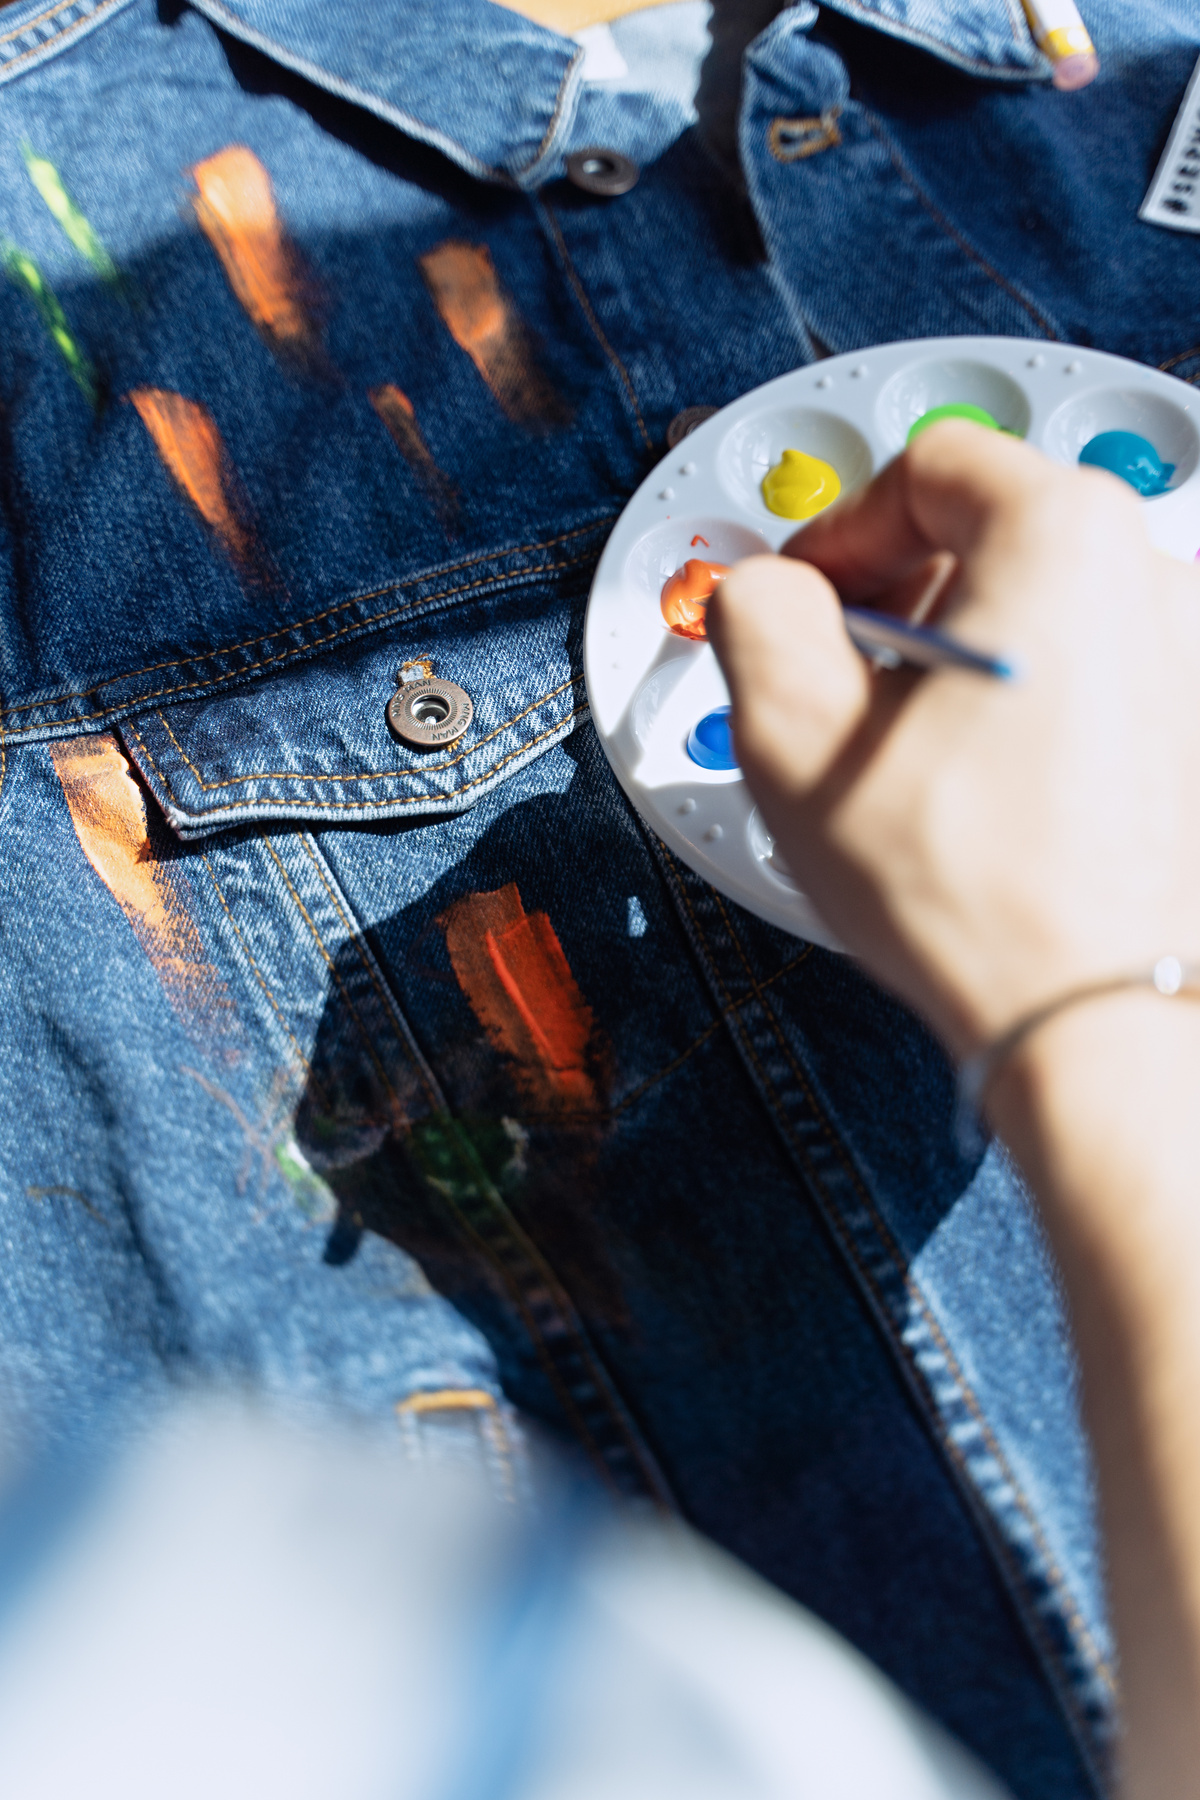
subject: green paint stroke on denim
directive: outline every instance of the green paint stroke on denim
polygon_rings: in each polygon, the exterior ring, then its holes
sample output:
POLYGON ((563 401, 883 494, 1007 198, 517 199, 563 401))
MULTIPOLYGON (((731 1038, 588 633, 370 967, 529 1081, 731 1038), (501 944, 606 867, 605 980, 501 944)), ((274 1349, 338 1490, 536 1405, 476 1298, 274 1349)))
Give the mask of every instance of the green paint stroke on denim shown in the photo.
POLYGON ((30 179, 52 215, 70 242, 86 259, 100 277, 108 282, 119 283, 120 275, 115 263, 87 218, 69 193, 56 167, 47 159, 36 154, 27 142, 22 145, 22 152, 30 179))
POLYGON ((94 408, 98 402, 98 385, 93 367, 72 336, 60 303, 34 259, 14 245, 2 243, 3 265, 8 276, 31 297, 46 332, 56 345, 78 387, 94 408))
POLYGON ((301 1211, 312 1224, 330 1223, 336 1218, 338 1210, 337 1202, 330 1188, 314 1169, 296 1141, 294 1134, 289 1132, 288 1137, 274 1146, 275 1161, 301 1211))

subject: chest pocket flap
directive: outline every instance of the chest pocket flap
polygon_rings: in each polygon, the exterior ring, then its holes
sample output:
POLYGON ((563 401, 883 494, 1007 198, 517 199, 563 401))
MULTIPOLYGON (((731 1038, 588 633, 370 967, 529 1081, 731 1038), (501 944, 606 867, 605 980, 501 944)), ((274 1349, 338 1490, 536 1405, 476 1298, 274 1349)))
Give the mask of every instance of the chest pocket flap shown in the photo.
POLYGON ((271 820, 354 823, 463 810, 569 733, 587 711, 580 655, 585 596, 577 579, 569 592, 545 580, 411 620, 400 628, 257 681, 141 713, 120 725, 121 737, 177 836, 193 840, 244 822, 271 820), (409 680, 427 673, 457 685, 471 700, 471 720, 459 739, 419 750, 398 739, 388 723, 388 706, 397 691, 401 669, 409 680))

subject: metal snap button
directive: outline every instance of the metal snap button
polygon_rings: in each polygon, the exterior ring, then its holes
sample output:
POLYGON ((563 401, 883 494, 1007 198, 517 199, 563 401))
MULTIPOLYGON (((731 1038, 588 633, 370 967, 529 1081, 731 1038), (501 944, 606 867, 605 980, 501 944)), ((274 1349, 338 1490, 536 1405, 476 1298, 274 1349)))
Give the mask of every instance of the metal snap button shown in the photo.
POLYGON ((693 406, 682 411, 673 417, 668 426, 666 435, 668 447, 674 450, 683 439, 716 414, 719 409, 711 406, 693 406))
POLYGON ((630 191, 640 179, 640 167, 629 158, 614 150, 602 147, 591 147, 568 156, 566 160, 567 178, 575 185, 586 192, 603 197, 617 197, 630 191))
POLYGON ((414 680, 404 680, 388 702, 386 713, 388 727, 397 740, 413 749, 425 751, 448 747, 456 742, 469 728, 473 715, 473 703, 469 695, 456 683, 439 677, 427 676, 414 680))

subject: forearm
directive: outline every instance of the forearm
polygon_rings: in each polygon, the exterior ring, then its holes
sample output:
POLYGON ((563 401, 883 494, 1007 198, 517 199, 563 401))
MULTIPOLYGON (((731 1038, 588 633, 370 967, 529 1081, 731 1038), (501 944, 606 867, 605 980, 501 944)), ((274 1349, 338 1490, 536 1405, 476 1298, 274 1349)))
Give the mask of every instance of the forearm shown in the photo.
POLYGON ((992 1086, 988 1112, 1030 1179, 1063 1273, 1081 1362, 1085 1410, 1096 1453, 1126 1720, 1125 1790, 1132 1800, 1163 1800, 1200 1794, 1200 1004, 1133 992, 1072 1008, 1044 1026, 992 1086))

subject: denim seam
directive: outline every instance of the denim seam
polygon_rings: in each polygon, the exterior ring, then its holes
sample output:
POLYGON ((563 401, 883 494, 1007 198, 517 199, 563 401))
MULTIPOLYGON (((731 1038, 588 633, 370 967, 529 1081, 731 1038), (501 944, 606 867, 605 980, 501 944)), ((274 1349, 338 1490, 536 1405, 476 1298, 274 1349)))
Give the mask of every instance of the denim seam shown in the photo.
POLYGON ((322 65, 288 51, 275 40, 246 23, 216 0, 194 0, 197 10, 238 39, 260 49, 271 61, 294 71, 326 91, 334 93, 400 129, 405 134, 438 149, 467 171, 510 188, 531 177, 546 154, 560 125, 568 99, 572 97, 587 53, 581 46, 571 58, 560 81, 550 121, 531 159, 514 172, 486 162, 466 148, 460 141, 382 98, 325 69, 322 65))
MULTIPOLYGON (((306 812, 323 811, 358 811, 370 806, 393 808, 432 801, 448 801, 487 781, 508 763, 568 728, 572 720, 588 712, 588 703, 584 701, 545 731, 517 747, 486 770, 455 788, 414 795, 397 795, 385 800, 333 802, 303 798, 287 800, 251 800, 225 803, 218 811, 218 817, 237 810, 262 809, 269 807, 302 807, 306 812)), ((171 797, 172 803, 190 818, 202 818, 209 815, 191 813, 177 801, 135 725, 131 723, 128 728, 137 741, 155 777, 171 797)))
MULTIPOLYGON (((857 1275, 886 1340, 893 1345, 921 1413, 959 1475, 962 1490, 991 1549, 1009 1573, 1010 1588, 1024 1624, 1038 1646, 1085 1763, 1099 1788, 1105 1784, 1096 1766, 1092 1741, 1075 1683, 1035 1606, 1019 1604, 1030 1585, 1007 1540, 995 1532, 996 1521, 967 1465, 964 1452, 947 1431, 927 1377, 897 1329, 895 1317, 869 1265, 864 1260, 852 1232, 831 1197, 831 1206, 820 1208, 837 1241, 857 1275)), ((1111 1692, 1111 1672, 1097 1650, 1041 1533, 1037 1519, 992 1435, 982 1411, 891 1234, 829 1125, 781 1036, 778 1020, 761 1000, 757 1004, 815 1112, 823 1136, 833 1144, 884 1253, 925 1322, 956 1389, 1008 1483, 1020 1513, 1044 1559, 1044 1579, 1093 1657, 1092 1668, 1111 1692)), ((808 1178, 822 1193, 825 1186, 783 1111, 773 1082, 765 1071, 747 1029, 743 1003, 726 1014, 752 1066, 765 1103, 808 1178)), ((698 950, 725 996, 730 992, 670 852, 658 846, 675 880, 675 891, 687 914, 698 950)), ((754 987, 745 953, 718 895, 712 894, 754 987)))
POLYGON ((305 1055, 272 990, 251 952, 243 934, 236 922, 207 854, 201 853, 201 858, 206 868, 220 904, 255 977, 260 985, 291 1045, 296 1060, 310 1086, 320 1091, 321 1086, 313 1071, 309 1060, 305 1055))
POLYGON ((708 1025, 704 1031, 677 1057, 622 1098, 609 1109, 607 1116, 610 1122, 660 1082, 676 1071, 720 1029, 724 1018, 723 1012, 708 1025))
MULTIPOLYGON (((1111 1686, 1111 1672, 1095 1646, 1077 1605, 1042 1534, 1038 1519, 992 1432, 984 1412, 888 1225, 881 1214, 840 1138, 827 1121, 808 1080, 800 1068, 770 1006, 760 1001, 777 1043, 812 1109, 821 1117, 825 1137, 836 1144, 844 1168, 870 1218, 884 1248, 918 1308, 947 1365, 960 1394, 979 1427, 989 1451, 1011 1485, 1019 1508, 1047 1565, 1052 1583, 1066 1604, 1067 1619, 1091 1651, 1096 1668, 1111 1686)), ((720 894, 716 895, 716 905, 745 970, 755 1000, 761 992, 742 943, 720 894)), ((770 1085, 769 1078, 755 1059, 764 1084, 770 1085)))
MULTIPOLYGON (((65 49, 79 34, 80 28, 93 26, 104 21, 107 16, 129 4, 129 0, 99 0, 98 4, 75 20, 53 27, 51 34, 8 60, 0 59, 0 80, 19 70, 25 62, 50 50, 65 49)), ((77 5, 80 0, 61 0, 58 4, 0 37, 0 46, 18 40, 36 27, 77 5)))
MULTIPOLYGON (((534 1242, 526 1234, 496 1192, 487 1200, 492 1226, 503 1232, 510 1248, 525 1257, 549 1297, 556 1328, 571 1341, 588 1374, 591 1390, 623 1443, 624 1450, 640 1472, 645 1487, 666 1504, 671 1500, 665 1483, 608 1392, 609 1381, 576 1316, 568 1294, 534 1242)), ((524 1320, 539 1359, 567 1415, 604 1474, 610 1474, 607 1458, 580 1409, 566 1370, 561 1370, 533 1309, 532 1297, 516 1272, 510 1272, 451 1194, 445 1196, 450 1208, 504 1284, 524 1320)), ((318 929, 273 846, 265 837, 260 839, 279 868, 289 892, 324 959, 389 1094, 399 1108, 399 1097, 378 1057, 366 1024, 344 985, 318 929)), ((434 1115, 452 1120, 453 1116, 435 1084, 434 1115)), ((339 914, 346 923, 345 911, 338 906, 339 914)))
MULTIPOLYGON (((884 19, 872 8, 858 4, 856 0, 832 0, 837 10, 876 31, 930 52, 969 73, 996 80, 1023 81, 1045 79, 1049 72, 1049 63, 1042 63, 1043 74, 1036 66, 1028 69, 1012 70, 962 52, 946 40, 891 19, 884 19)), ((1014 42, 1019 44, 1021 40, 1012 4, 1006 0, 1006 8, 1013 31, 1014 42)))
MULTIPOLYGON (((0 709, 0 720, 28 710, 51 709, 74 699, 89 698, 109 687, 166 669, 194 667, 201 662, 255 648, 292 632, 303 630, 353 606, 414 586, 436 575, 450 574, 494 558, 516 557, 551 548, 602 528, 617 516, 609 513, 588 524, 546 540, 499 551, 481 552, 462 561, 427 571, 350 598, 309 617, 283 625, 257 638, 107 677, 92 687, 0 709)), ((412 605, 429 605, 488 584, 526 576, 536 577, 576 565, 588 558, 580 557, 563 562, 502 572, 428 596, 412 605)), ((219 676, 212 681, 159 690, 120 704, 133 707, 168 694, 190 691, 193 686, 209 686, 248 671, 244 669, 219 676)), ((329 636, 249 667, 254 669, 332 640, 329 636)), ((358 622, 351 630, 383 622, 408 608, 400 607, 358 622)), ((100 718, 113 708, 104 708, 86 718, 100 718)))
POLYGON ((589 326, 624 386, 634 413, 639 432, 647 449, 653 450, 653 441, 648 432, 632 381, 626 366, 605 334, 575 267, 556 215, 548 201, 540 202, 562 260, 565 272, 589 326))
POLYGON ((578 101, 578 90, 582 83, 583 68, 587 57, 587 50, 580 44, 563 74, 549 124, 530 162, 516 172, 516 180, 535 185, 539 165, 549 157, 553 142, 563 123, 569 101, 578 101))
MULTIPOLYGON (((1170 374, 1176 366, 1200 354, 1200 345, 1196 345, 1186 351, 1176 354, 1158 365, 1160 372, 1170 374)), ((1183 380, 1185 384, 1192 385, 1200 380, 1200 374, 1184 378, 1175 377, 1183 380)))
POLYGON ((1051 341, 1061 341, 1059 335, 1037 306, 991 264, 975 246, 957 228, 936 205, 911 172, 880 122, 866 107, 861 106, 862 117, 886 153, 898 174, 933 220, 973 263, 1025 311, 1051 341))
MULTIPOLYGON (((259 780, 300 780, 308 783, 380 781, 394 781, 399 777, 430 774, 454 767, 540 707, 584 681, 580 674, 546 693, 456 756, 439 763, 394 768, 388 771, 353 774, 310 774, 300 770, 255 771, 247 775, 207 784, 187 755, 161 710, 155 714, 200 788, 206 793, 259 780)), ((164 784, 174 800, 167 776, 162 774, 164 784)))
MULTIPOLYGON (((731 1001, 693 1042, 676 1058, 622 1098, 608 1110, 607 1119, 612 1120, 657 1084, 672 1074, 712 1037, 726 1020, 728 1014, 743 1005, 744 1001, 731 1001)), ((791 972, 812 954, 812 945, 760 984, 761 992, 791 972)))
POLYGON ((368 956, 366 946, 356 921, 352 921, 336 889, 334 878, 324 865, 324 858, 308 832, 296 834, 301 847, 309 857, 318 878, 348 934, 385 1014, 390 1017, 393 1033, 403 1044, 407 1055, 416 1069, 432 1108, 436 1110, 447 1110, 445 1098, 436 1079, 415 1042, 402 1010, 394 1004, 372 956, 368 956))
POLYGON ((320 65, 286 50, 274 39, 248 25, 215 0, 194 0, 197 9, 214 25, 259 50, 273 62, 300 75, 315 85, 381 118, 407 135, 441 151, 468 172, 510 187, 515 185, 514 178, 505 171, 475 156, 453 138, 386 101, 327 71, 320 65))
POLYGON ((11 32, 0 34, 0 44, 8 43, 20 37, 37 25, 42 23, 75 4, 77 0, 60 0, 59 4, 32 18, 19 28, 11 32))
MULTIPOLYGON (((347 634, 364 633, 403 614, 420 612, 423 608, 464 593, 501 584, 521 577, 549 575, 593 561, 591 553, 533 570, 488 578, 426 597, 339 628, 323 637, 279 654, 205 680, 164 688, 114 704, 95 713, 81 716, 90 724, 105 719, 115 712, 129 713, 156 699, 191 694, 244 678, 258 670, 313 652, 347 634)), ((38 730, 36 726, 21 730, 38 730)))
MULTIPOLYGON (((355 1022, 368 1054, 378 1073, 386 1091, 397 1109, 396 1123, 409 1124, 408 1114, 376 1049, 375 1043, 353 1002, 315 923, 297 892, 284 864, 271 843, 263 836, 260 841, 276 864, 292 899, 310 932, 340 994, 355 1022)), ((422 1072, 417 1070, 428 1099, 428 1089, 422 1072)))
MULTIPOLYGON (((568 1378, 558 1367, 557 1359, 540 1326, 521 1277, 510 1269, 451 1193, 443 1195, 454 1218, 500 1280, 524 1324, 539 1362, 568 1420, 602 1478, 611 1482, 611 1473, 603 1447, 597 1441, 578 1405, 568 1378)), ((504 1233, 511 1247, 530 1256, 536 1272, 539 1266, 560 1324, 584 1352, 584 1362, 592 1362, 581 1337, 572 1330, 569 1314, 574 1310, 557 1279, 502 1203, 489 1205, 491 1225, 504 1233), (561 1307, 560 1296, 565 1299, 569 1312, 561 1307)), ((593 1382, 594 1390, 604 1402, 602 1388, 593 1382)))

